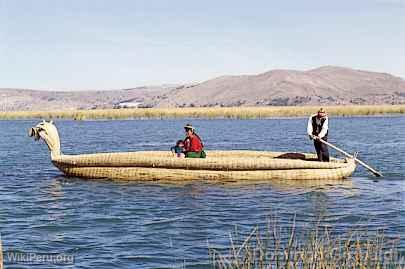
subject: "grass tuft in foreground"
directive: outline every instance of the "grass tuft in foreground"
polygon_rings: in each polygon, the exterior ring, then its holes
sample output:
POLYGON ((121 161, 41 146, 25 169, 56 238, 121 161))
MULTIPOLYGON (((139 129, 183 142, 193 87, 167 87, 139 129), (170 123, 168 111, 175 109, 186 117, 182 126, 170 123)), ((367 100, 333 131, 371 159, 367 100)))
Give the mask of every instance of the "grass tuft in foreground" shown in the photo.
POLYGON ((385 238, 382 232, 377 232, 372 235, 366 232, 355 231, 345 235, 341 236, 334 235, 330 230, 326 229, 316 228, 308 232, 302 231, 296 232, 295 221, 291 228, 282 230, 274 221, 269 223, 267 230, 262 234, 257 227, 253 229, 249 235, 242 240, 238 240, 239 234, 230 235, 230 245, 228 253, 222 253, 214 248, 210 248, 209 251, 214 268, 256 268, 260 269, 269 268, 275 269, 282 268, 298 268, 303 269, 322 268, 326 269, 347 268, 405 268, 405 262, 404 257, 400 255, 398 247, 399 240, 389 240, 385 238))
MULTIPOLYGON (((285 106, 283 107, 271 106, 265 107, 212 107, 166 108, 146 108, 124 109, 107 109, 85 110, 36 111, 22 111, 0 112, 0 119, 63 119, 86 120, 109 119, 107 120, 122 119, 159 119, 182 118, 197 118, 212 119, 216 118, 235 119, 260 119, 280 117, 306 117, 316 112, 320 106, 285 106)), ((353 105, 349 106, 331 106, 325 107, 330 116, 349 116, 360 115, 358 116, 393 114, 405 114, 405 105, 353 105)))

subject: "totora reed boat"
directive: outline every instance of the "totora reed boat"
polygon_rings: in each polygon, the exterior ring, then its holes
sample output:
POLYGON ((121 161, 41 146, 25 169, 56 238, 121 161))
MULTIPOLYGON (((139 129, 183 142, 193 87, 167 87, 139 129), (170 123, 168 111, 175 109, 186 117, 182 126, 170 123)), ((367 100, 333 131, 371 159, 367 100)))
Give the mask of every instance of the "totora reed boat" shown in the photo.
POLYGON ((124 180, 153 180, 174 181, 197 180, 231 181, 238 180, 332 180, 341 179, 351 176, 356 167, 354 159, 340 159, 332 158, 330 162, 317 162, 315 154, 241 150, 221 151, 207 151, 207 159, 181 158, 173 157, 171 151, 148 151, 67 155, 62 155, 58 130, 52 122, 43 121, 29 130, 29 135, 37 140, 41 138, 45 141, 49 148, 52 162, 58 169, 68 176, 84 178, 124 180))

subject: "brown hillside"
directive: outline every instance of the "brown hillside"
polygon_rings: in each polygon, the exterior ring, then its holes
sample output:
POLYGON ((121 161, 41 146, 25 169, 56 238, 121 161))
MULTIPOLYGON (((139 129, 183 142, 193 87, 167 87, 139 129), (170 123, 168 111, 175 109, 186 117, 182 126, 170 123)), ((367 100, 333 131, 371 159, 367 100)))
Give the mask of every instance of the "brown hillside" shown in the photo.
POLYGON ((212 106, 219 105, 224 106, 293 105, 313 105, 326 104, 330 105, 349 104, 394 104, 405 103, 405 80, 388 74, 355 70, 347 68, 328 66, 306 71, 282 70, 274 70, 256 75, 232 76, 225 76, 207 81, 190 88, 184 88, 171 91, 164 100, 159 101, 156 105, 161 107, 182 106, 212 106))
POLYGON ((274 70, 257 75, 223 76, 194 85, 143 87, 119 90, 99 91, 42 91, 15 89, 0 89, 0 111, 33 110, 60 110, 106 108, 123 107, 177 107, 200 106, 256 106, 279 105, 322 105, 369 104, 405 104, 405 80, 385 73, 371 72, 331 66, 326 66, 306 71, 284 70, 274 70))

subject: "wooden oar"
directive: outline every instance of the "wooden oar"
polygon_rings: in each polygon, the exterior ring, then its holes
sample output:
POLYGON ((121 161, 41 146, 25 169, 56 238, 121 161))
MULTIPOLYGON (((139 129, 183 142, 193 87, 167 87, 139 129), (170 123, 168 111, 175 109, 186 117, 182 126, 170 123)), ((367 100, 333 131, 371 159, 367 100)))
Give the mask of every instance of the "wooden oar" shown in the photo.
POLYGON ((382 173, 374 169, 362 161, 360 160, 348 153, 330 143, 325 141, 320 138, 316 137, 316 139, 332 148, 346 156, 350 158, 352 158, 358 163, 370 171, 377 177, 383 177, 382 173))

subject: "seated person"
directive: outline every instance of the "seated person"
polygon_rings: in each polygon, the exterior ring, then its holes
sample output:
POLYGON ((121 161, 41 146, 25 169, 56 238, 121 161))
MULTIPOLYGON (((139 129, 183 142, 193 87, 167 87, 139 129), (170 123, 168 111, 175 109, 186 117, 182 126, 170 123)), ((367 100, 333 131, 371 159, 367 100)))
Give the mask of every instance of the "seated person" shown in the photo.
POLYGON ((184 144, 183 140, 179 140, 177 141, 175 146, 171 147, 171 149, 170 149, 172 153, 176 156, 181 158, 185 157, 184 150, 184 144))
POLYGON ((184 147, 185 157, 188 158, 204 158, 207 156, 206 155, 203 149, 204 146, 200 137, 196 133, 194 128, 191 124, 187 124, 184 128, 186 133, 186 137, 184 141, 184 147))

